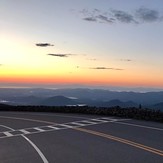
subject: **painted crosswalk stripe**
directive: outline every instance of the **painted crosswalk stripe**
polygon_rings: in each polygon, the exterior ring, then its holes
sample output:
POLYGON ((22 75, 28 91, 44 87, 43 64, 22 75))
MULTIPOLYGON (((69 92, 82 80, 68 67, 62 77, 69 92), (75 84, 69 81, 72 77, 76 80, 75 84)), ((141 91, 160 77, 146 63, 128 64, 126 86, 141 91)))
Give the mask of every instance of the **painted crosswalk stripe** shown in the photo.
POLYGON ((53 126, 49 126, 47 127, 51 128, 55 130, 59 130, 60 128, 53 126))
POLYGON ((44 132, 46 131, 40 128, 36 127, 33 129, 40 131, 40 132, 44 132))
POLYGON ((31 133, 27 131, 24 129, 20 129, 22 130, 18 130, 24 133, 25 134, 29 134, 31 133))
POLYGON ((73 127, 77 127, 84 126, 86 125, 79 122, 69 122, 71 123, 67 123, 71 125, 72 124, 73 125, 77 125, 73 127))
POLYGON ((64 124, 61 125, 67 128, 73 128, 75 127, 70 125, 64 124))
POLYGON ((38 127, 42 130, 47 131, 53 130, 51 129, 54 129, 48 126, 44 126, 42 127, 38 127))
POLYGON ((30 128, 19 129, 17 130, 7 131, 0 133, 0 138, 2 138, 22 135, 31 134, 39 133, 44 132, 59 130, 65 129, 76 128, 92 125, 101 124, 101 123, 114 122, 125 120, 130 120, 128 119, 117 119, 105 117, 100 117, 102 118, 97 118, 97 119, 95 118, 87 120, 83 120, 79 121, 71 122, 60 124, 55 124, 47 126, 42 126, 30 128))
POLYGON ((92 122, 90 119, 89 121, 83 120, 85 121, 81 121, 81 123, 86 123, 86 125, 89 124, 97 124, 99 122, 92 122))
POLYGON ((100 122, 104 123, 109 122, 108 120, 98 119, 91 119, 91 121, 94 121, 99 123, 100 122))
POLYGON ((14 136, 9 132, 4 132, 5 135, 9 137, 14 136))

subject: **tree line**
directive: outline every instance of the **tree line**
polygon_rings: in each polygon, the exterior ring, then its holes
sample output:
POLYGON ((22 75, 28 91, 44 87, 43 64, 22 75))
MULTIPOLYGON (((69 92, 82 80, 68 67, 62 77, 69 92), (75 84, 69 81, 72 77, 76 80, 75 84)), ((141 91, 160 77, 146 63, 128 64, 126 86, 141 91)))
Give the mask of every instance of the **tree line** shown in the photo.
POLYGON ((17 111, 36 112, 47 112, 66 113, 70 113, 89 114, 99 115, 110 116, 115 116, 120 117, 137 119, 144 120, 152 121, 163 122, 163 112, 162 112, 159 110, 154 110, 152 109, 131 107, 127 108, 122 108, 118 106, 106 108, 107 107, 99 107, 81 106, 14 106, 4 105, 0 105, 0 111, 17 111))

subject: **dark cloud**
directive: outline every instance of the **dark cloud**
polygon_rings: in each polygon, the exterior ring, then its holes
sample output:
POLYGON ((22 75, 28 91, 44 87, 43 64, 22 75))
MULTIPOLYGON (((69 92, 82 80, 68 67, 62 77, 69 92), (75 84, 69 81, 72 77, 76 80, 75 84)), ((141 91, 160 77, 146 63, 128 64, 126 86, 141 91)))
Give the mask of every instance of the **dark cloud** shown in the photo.
POLYGON ((160 19, 159 14, 159 12, 155 10, 150 9, 142 7, 143 8, 138 8, 140 9, 136 10, 136 15, 141 21, 146 22, 154 22, 159 20, 160 19))
POLYGON ((92 22, 96 22, 98 20, 96 18, 92 17, 87 17, 83 18, 83 20, 92 22))
POLYGON ((80 54, 76 54, 66 53, 50 53, 46 55, 48 55, 58 57, 68 57, 74 55, 78 55, 80 54))
POLYGON ((34 45, 41 47, 55 46, 53 44, 47 43, 37 43, 34 45))
POLYGON ((112 23, 116 20, 113 18, 109 18, 106 16, 102 15, 98 15, 97 18, 103 22, 108 23, 112 23))
POLYGON ((163 15, 160 15, 160 12, 156 10, 152 9, 144 8, 146 7, 141 7, 130 13, 126 11, 119 10, 113 9, 111 9, 106 12, 100 11, 102 10, 95 9, 91 11, 87 10, 88 9, 83 9, 80 13, 82 14, 83 20, 91 22, 106 23, 112 24, 117 22, 129 24, 135 24, 150 23, 154 22, 163 21, 163 15))
POLYGON ((102 70, 125 70, 123 69, 118 68, 106 67, 92 67, 88 69, 102 70))
POLYGON ((107 16, 103 15, 99 14, 101 15, 87 17, 83 18, 83 20, 93 22, 106 23, 114 23, 115 19, 113 18, 108 18, 107 16))
POLYGON ((112 10, 113 17, 119 21, 123 23, 130 23, 137 22, 133 19, 135 18, 130 14, 124 11, 118 10, 112 10))
POLYGON ((91 11, 87 10, 88 9, 84 9, 79 13, 82 13, 82 16, 84 16, 83 20, 91 22, 107 23, 113 23, 114 19, 107 16, 107 12, 103 13, 103 12, 97 9, 95 9, 91 11))
POLYGON ((49 53, 51 54, 46 54, 48 55, 58 57, 67 57, 72 54, 55 54, 49 53))

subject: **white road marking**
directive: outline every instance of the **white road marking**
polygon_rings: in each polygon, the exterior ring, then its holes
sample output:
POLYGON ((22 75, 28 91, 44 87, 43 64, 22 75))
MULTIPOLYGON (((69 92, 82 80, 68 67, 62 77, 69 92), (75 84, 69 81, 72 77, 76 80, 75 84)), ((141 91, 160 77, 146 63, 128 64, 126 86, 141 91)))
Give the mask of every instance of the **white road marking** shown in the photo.
POLYGON ((55 130, 59 130, 60 128, 52 126, 46 126, 55 130))
POLYGON ((108 117, 110 118, 106 117, 105 117, 100 119, 105 120, 110 120, 114 121, 115 120, 116 121, 118 119, 112 118, 108 117))
POLYGON ((15 130, 9 127, 4 125, 0 125, 1 126, 10 130, 15 131, 15 130))
POLYGON ((42 132, 46 131, 42 129, 37 127, 32 128, 41 132, 42 132))
POLYGON ((8 137, 14 136, 9 132, 2 132, 8 137))
MULTIPOLYGON (((28 134, 36 134, 36 133, 52 131, 57 130, 61 130, 71 128, 73 128, 87 126, 99 124, 103 123, 112 122, 111 119, 107 120, 103 120, 102 118, 100 118, 96 119, 82 120, 80 121, 70 122, 62 124, 57 124, 53 125, 43 126, 28 128, 21 129, 15 130, 13 131, 19 131, 15 134, 16 133, 12 134, 13 130, 6 132, 1 132, 1 133, 5 134, 0 137, 1 138, 5 138, 13 136, 20 136, 28 134), (7 136, 4 136, 5 135, 7 136)), ((10 129, 12 128, 7 128, 10 129)))
POLYGON ((73 128, 75 127, 65 124, 60 125, 67 128, 73 128))
POLYGON ((108 121, 100 119, 91 119, 91 121, 100 122, 108 122, 108 121))
POLYGON ((33 145, 33 147, 37 152, 42 159, 44 163, 50 163, 48 161, 39 148, 29 139, 25 136, 23 135, 21 135, 22 137, 28 141, 31 145, 32 147, 33 145))
MULTIPOLYGON (((24 135, 19 135, 22 136, 28 143, 32 144, 31 145, 37 152, 41 158, 43 162, 44 163, 50 163, 48 161, 39 148, 29 139, 24 135)), ((16 131, 14 129, 4 125, 0 125, 6 128, 11 130, 12 131, 16 131)), ((8 135, 8 132, 6 132, 7 133, 8 135)), ((22 128, 22 130, 23 130, 23 129, 22 128)), ((4 131, 4 133, 5 133, 5 132, 4 131)), ((11 133, 9 133, 9 134, 10 134, 11 133)))
MULTIPOLYGON (((45 126, 41 126, 37 127, 27 128, 15 130, 13 131, 17 131, 17 132, 12 134, 13 130, 7 132, 0 132, 2 133, 0 137, 1 138, 5 138, 13 136, 17 136, 29 134, 34 134, 42 132, 47 132, 51 131, 67 129, 80 127, 93 125, 105 123, 114 122, 115 120, 115 118, 112 122, 111 119, 107 120, 103 120, 103 118, 99 118, 95 119, 83 120, 79 121, 71 122, 60 124, 56 124, 45 126)), ((117 121, 120 120, 122 119, 117 119, 117 121)), ((12 128, 7 128, 10 129, 12 128)))
POLYGON ((81 123, 92 124, 97 124, 99 122, 93 122, 90 120, 91 121, 87 120, 89 121, 85 120, 83 121, 81 121, 81 123))
POLYGON ((150 129, 156 130, 163 131, 163 129, 161 128, 152 127, 148 126, 140 125, 130 123, 122 122, 116 122, 118 121, 112 123, 116 123, 126 125, 137 127, 145 128, 150 129))
POLYGON ((78 122, 69 122, 71 123, 67 123, 71 125, 72 124, 74 124, 80 126, 85 126, 85 124, 82 124, 78 122))
POLYGON ((47 121, 38 120, 32 119, 23 118, 13 117, 4 116, 0 116, 0 118, 11 119, 20 120, 29 121, 43 123, 52 124, 56 124, 55 123, 47 121))
POLYGON ((5 125, 0 125, 3 126, 8 129, 12 131, 14 131, 16 130, 5 125))
POLYGON ((30 132, 29 132, 24 129, 20 129, 19 131, 23 132, 25 134, 30 134, 30 132))

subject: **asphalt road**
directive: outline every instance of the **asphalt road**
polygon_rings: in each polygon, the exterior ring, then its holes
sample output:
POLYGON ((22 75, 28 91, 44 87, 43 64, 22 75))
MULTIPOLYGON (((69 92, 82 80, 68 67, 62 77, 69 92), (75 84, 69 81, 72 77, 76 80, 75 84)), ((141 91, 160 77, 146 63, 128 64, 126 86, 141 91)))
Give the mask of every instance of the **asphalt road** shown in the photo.
POLYGON ((163 124, 159 123, 112 117, 75 114, 67 114, 23 112, 0 112, 0 163, 73 163, 163 163, 163 124))

